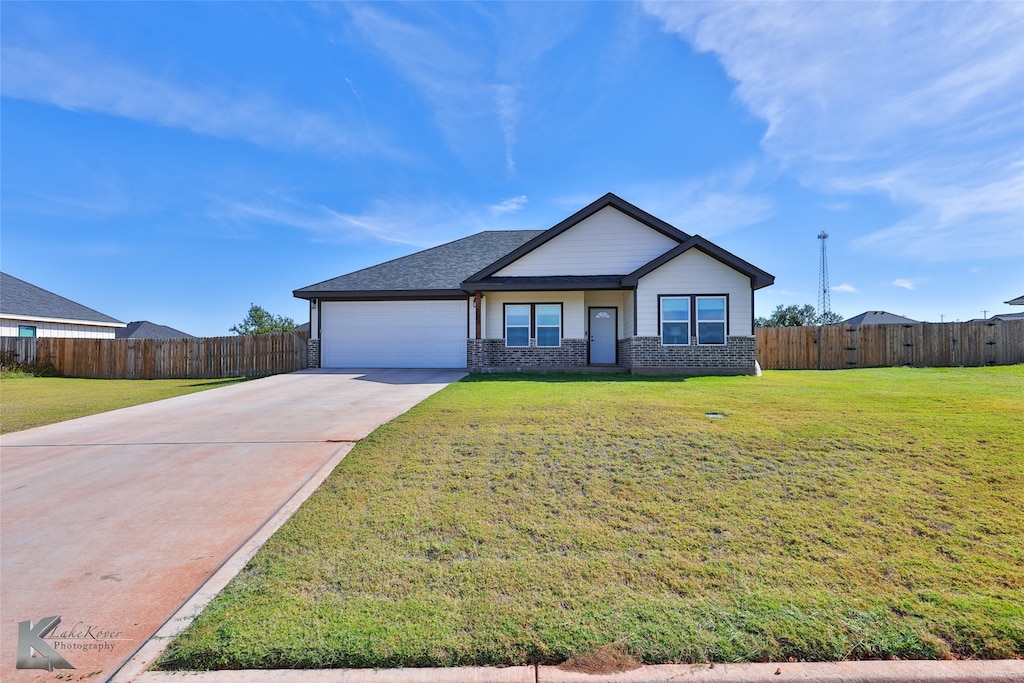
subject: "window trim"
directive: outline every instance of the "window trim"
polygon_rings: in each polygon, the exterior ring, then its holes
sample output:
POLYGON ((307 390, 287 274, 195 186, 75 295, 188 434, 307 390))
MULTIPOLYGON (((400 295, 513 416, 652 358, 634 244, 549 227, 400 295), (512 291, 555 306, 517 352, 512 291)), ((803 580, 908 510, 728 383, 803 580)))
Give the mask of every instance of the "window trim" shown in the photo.
POLYGON ((666 347, 687 346, 691 345, 691 341, 693 336, 693 304, 692 295, 682 294, 658 294, 658 334, 661 345, 666 347), (664 312, 662 302, 666 299, 686 299, 688 303, 687 333, 686 342, 679 344, 666 343, 664 339, 664 328, 663 326, 665 322, 683 322, 681 321, 665 321, 663 317, 664 312))
POLYGON ((38 338, 38 331, 37 326, 33 325, 24 325, 18 324, 18 338, 38 338), (26 335, 22 334, 22 330, 31 330, 31 335, 26 335))
MULTIPOLYGON (((546 349, 561 348, 564 331, 564 302, 533 302, 529 303, 519 302, 503 302, 503 323, 502 330, 506 348, 539 348, 546 349), (537 342, 537 317, 536 310, 537 306, 558 306, 559 313, 558 336, 558 345, 551 345, 539 346, 537 342), (510 346, 508 342, 508 314, 507 310, 509 306, 529 306, 528 344, 524 346, 515 345, 510 346)), ((550 328, 554 325, 542 325, 540 327, 550 328)), ((523 325, 517 325, 512 327, 519 328, 523 325)))
MULTIPOLYGON (((693 346, 709 346, 718 347, 727 345, 729 336, 730 300, 729 293, 703 293, 699 294, 658 294, 658 334, 661 345, 665 347, 693 346), (689 318, 687 322, 689 326, 689 336, 686 344, 665 344, 664 339, 662 300, 667 298, 676 299, 689 299, 689 318), (699 325, 697 302, 698 298, 723 298, 725 301, 724 320, 703 321, 707 322, 724 322, 725 341, 721 343, 713 342, 700 342, 699 325)), ((671 322, 682 322, 680 321, 667 321, 671 322)))
MULTIPOLYGON (((533 313, 532 306, 528 304, 510 303, 505 303, 503 307, 503 336, 506 348, 528 348, 531 346, 533 313), (508 320, 508 306, 527 306, 527 312, 528 320, 525 326, 527 330, 527 343, 524 345, 510 345, 508 332, 510 327, 508 320)), ((513 329, 521 329, 524 325, 513 325, 513 329)))
POLYGON ((727 344, 729 332, 729 301, 728 294, 702 294, 693 296, 693 306, 696 324, 694 330, 698 346, 723 346, 727 344), (700 299, 724 299, 723 315, 723 319, 707 320, 702 322, 723 323, 723 340, 721 343, 715 342, 702 342, 700 336, 700 313, 698 303, 700 299))

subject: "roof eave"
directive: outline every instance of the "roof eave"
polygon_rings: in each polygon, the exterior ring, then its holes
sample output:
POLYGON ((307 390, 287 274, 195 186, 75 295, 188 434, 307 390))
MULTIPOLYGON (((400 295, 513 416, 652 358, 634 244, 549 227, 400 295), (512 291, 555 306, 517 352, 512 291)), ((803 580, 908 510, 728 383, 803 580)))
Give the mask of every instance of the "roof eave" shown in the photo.
POLYGON ((467 293, 460 289, 405 289, 401 290, 348 290, 316 291, 294 290, 293 297, 310 300, 316 299, 322 301, 362 301, 416 299, 424 300, 463 299, 467 298, 467 293))

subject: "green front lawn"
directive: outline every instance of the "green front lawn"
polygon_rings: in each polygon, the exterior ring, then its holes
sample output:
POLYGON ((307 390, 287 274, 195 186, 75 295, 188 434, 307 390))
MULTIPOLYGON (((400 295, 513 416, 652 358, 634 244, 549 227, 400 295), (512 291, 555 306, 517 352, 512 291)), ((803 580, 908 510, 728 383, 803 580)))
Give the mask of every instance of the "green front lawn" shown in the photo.
POLYGON ((52 377, 40 377, 19 373, 4 373, 0 378, 0 433, 12 432, 181 395, 238 382, 245 378, 219 379, 147 380, 111 380, 52 377))
POLYGON ((766 372, 763 378, 640 379, 627 376, 474 376, 453 385, 377 431, 356 447, 322 486, 163 656, 165 669, 430 666, 553 663, 609 644, 647 663, 869 658, 1024 657, 1024 366, 990 368, 766 372))

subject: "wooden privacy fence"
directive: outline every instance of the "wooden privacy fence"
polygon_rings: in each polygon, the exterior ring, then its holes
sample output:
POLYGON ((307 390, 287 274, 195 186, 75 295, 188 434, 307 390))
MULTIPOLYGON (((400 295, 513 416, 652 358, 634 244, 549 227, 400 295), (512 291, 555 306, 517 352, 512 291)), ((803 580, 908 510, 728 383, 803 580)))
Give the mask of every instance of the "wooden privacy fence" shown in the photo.
POLYGON ((238 376, 261 376, 291 372, 307 367, 307 332, 294 332, 263 335, 181 339, 82 339, 45 337, 36 339, 36 362, 40 365, 52 365, 60 375, 71 377, 115 379, 157 379, 220 378, 238 376))
POLYGON ((864 367, 889 367, 900 366, 933 367, 1004 365, 1024 363, 1024 320, 988 320, 962 323, 935 323, 756 328, 756 358, 763 369, 838 369, 864 367))
POLYGON ((36 338, 22 337, 0 337, 0 356, 5 362, 10 361, 18 364, 27 365, 35 364, 36 360, 36 338))

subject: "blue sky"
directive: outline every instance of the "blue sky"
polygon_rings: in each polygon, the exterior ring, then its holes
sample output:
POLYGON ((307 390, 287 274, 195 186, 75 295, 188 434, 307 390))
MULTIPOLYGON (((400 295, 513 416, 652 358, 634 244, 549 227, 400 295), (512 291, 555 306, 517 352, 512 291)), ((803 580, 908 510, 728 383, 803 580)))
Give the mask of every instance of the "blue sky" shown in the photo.
POLYGON ((547 228, 610 190, 691 234, 700 234, 777 276, 775 285, 757 293, 757 315, 766 315, 778 304, 816 304, 820 230, 827 230, 832 309, 846 316, 881 309, 924 320, 963 320, 1012 310, 1001 302, 1024 293, 1024 3, 647 3, 370 3, 3 3, 0 86, 0 266, 6 272, 126 321, 146 319, 199 335, 221 335, 242 319, 251 301, 302 322, 308 310, 291 290, 485 229, 547 228))

